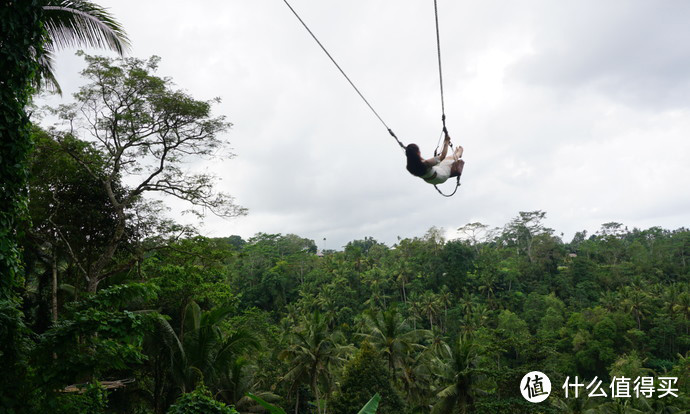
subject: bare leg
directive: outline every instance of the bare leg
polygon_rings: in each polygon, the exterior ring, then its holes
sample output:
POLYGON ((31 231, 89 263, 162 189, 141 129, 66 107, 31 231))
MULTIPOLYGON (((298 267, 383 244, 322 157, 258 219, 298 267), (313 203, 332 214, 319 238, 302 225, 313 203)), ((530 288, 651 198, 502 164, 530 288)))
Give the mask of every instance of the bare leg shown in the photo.
POLYGON ((464 160, 460 159, 452 164, 450 177, 456 177, 461 175, 465 164, 464 160))
MULTIPOLYGON (((452 159, 456 161, 460 159, 462 156, 463 152, 463 148, 462 146, 458 146, 454 151, 454 152, 451 157, 452 157, 452 159)), ((447 157, 443 159, 447 159, 450 157, 446 156, 447 157)))

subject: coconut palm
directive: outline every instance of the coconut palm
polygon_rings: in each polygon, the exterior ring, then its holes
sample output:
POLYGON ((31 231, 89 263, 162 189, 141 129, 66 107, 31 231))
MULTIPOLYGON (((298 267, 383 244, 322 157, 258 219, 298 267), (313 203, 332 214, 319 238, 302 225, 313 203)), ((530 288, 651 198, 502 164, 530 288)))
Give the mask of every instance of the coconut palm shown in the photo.
POLYGON ((436 395, 439 399, 433 407, 432 414, 449 414, 455 412, 464 414, 472 411, 476 395, 482 393, 479 383, 486 372, 477 366, 478 356, 477 349, 471 336, 462 336, 452 343, 449 348, 450 352, 439 355, 437 372, 442 384, 436 395))
POLYGON ((434 329, 434 320, 439 311, 439 304, 436 296, 432 291, 427 291, 422 295, 421 300, 421 305, 424 313, 428 319, 430 325, 430 329, 434 329))
POLYGON ((687 291, 682 293, 678 297, 678 301, 673 307, 674 312, 683 317, 685 324, 685 330, 686 336, 690 331, 690 292, 687 291))
POLYGON ((372 345, 383 357, 387 362, 391 376, 393 376, 396 370, 404 375, 407 362, 410 355, 414 350, 418 350, 424 348, 418 341, 429 335, 427 330, 415 330, 410 328, 406 320, 405 321, 394 306, 386 311, 379 312, 365 311, 365 317, 366 325, 365 332, 358 334, 368 340, 372 345))
MULTIPOLYGON (((596 414, 640 414, 654 412, 646 409, 643 411, 634 407, 634 400, 629 398, 621 399, 615 399, 612 401, 603 403, 596 407, 596 414)), ((649 405, 645 404, 645 408, 652 409, 649 405)))
POLYGON ((247 357, 239 356, 232 361, 225 369, 221 376, 219 384, 220 385, 217 397, 224 402, 235 407, 239 414, 250 414, 260 411, 258 402, 248 396, 248 392, 266 401, 272 403, 277 403, 281 398, 277 395, 268 391, 262 391, 257 379, 256 373, 259 368, 247 357))
POLYGON ((636 321, 638 330, 641 330, 641 323, 645 315, 649 313, 649 309, 651 306, 651 301, 648 295, 641 290, 627 287, 622 290, 622 304, 625 310, 633 315, 636 321))
POLYGON ((45 31, 43 42, 43 53, 39 58, 39 75, 36 87, 61 92, 60 87, 55 77, 54 71, 53 56, 56 50, 69 47, 82 46, 109 49, 121 55, 129 48, 129 41, 123 28, 114 18, 107 9, 89 1, 77 0, 48 0, 43 8, 43 20, 45 31))
POLYGON ((238 330, 228 333, 221 330, 221 324, 231 313, 231 307, 221 307, 208 311, 202 311, 196 302, 190 302, 185 309, 183 324, 177 333, 164 317, 157 318, 155 329, 146 337, 144 346, 151 362, 157 365, 151 368, 154 372, 154 392, 152 396, 155 402, 157 413, 164 407, 157 401, 174 392, 165 388, 167 384, 173 384, 178 392, 188 392, 194 389, 199 382, 203 381, 214 391, 219 388, 218 384, 227 379, 227 374, 242 355, 251 350, 257 350, 260 346, 255 336, 246 330, 238 330))
POLYGON ((578 398, 552 398, 551 403, 560 413, 567 414, 597 414, 599 413, 597 401, 586 396, 581 396, 578 398))
POLYGON ((454 296, 445 284, 438 295, 438 301, 439 305, 443 307, 444 314, 442 328, 443 332, 447 331, 446 330, 447 320, 447 313, 448 309, 454 302, 454 296))
POLYGON ((334 368, 344 363, 344 356, 351 347, 341 345, 343 337, 339 332, 330 332, 328 325, 328 320, 318 312, 316 312, 304 318, 299 326, 295 328, 290 336, 290 344, 287 349, 281 352, 279 357, 287 361, 291 368, 284 376, 283 380, 291 384, 291 391, 296 393, 296 402, 295 413, 299 412, 299 386, 307 383, 316 400, 317 412, 321 414, 326 411, 325 396, 333 388, 334 368), (325 395, 321 391, 325 389, 325 395))

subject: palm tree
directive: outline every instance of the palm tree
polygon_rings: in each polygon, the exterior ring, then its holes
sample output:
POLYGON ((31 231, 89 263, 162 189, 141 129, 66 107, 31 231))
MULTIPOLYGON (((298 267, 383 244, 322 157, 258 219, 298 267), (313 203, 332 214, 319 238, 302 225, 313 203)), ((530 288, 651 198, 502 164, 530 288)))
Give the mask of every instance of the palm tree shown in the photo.
POLYGON ((437 392, 438 402, 433 406, 432 414, 449 414, 457 411, 463 414, 472 412, 475 396, 482 392, 478 384, 485 372, 477 367, 478 354, 475 344, 470 336, 461 336, 449 348, 450 352, 439 354, 437 376, 442 380, 442 386, 437 392))
POLYGON ((439 310, 439 304, 436 296, 432 291, 428 291, 423 294, 421 300, 421 304, 424 314, 428 317, 430 325, 430 329, 434 329, 434 325, 433 321, 439 310))
POLYGON ((260 390, 260 386, 256 378, 257 366, 251 362, 249 358, 240 356, 234 359, 222 375, 218 395, 224 402, 235 407, 239 414, 250 414, 259 411, 259 404, 253 399, 248 396, 248 392, 270 403, 276 403, 280 400, 279 396, 271 392, 260 390))
POLYGON ((54 74, 53 54, 58 49, 76 46, 82 46, 109 49, 121 55, 129 48, 129 41, 123 28, 106 9, 90 1, 78 0, 48 0, 43 9, 45 34, 43 41, 43 53, 39 58, 39 76, 36 85, 39 89, 44 88, 62 93, 54 74))
POLYGON ((442 306, 444 311, 444 315, 442 327, 443 332, 447 331, 446 330, 447 320, 447 313, 448 307, 452 305, 454 300, 454 296, 445 284, 438 295, 438 303, 442 306))
POLYGON ((481 303, 475 303, 472 307, 470 312, 464 314, 460 322, 464 333, 471 334, 486 324, 490 316, 490 312, 485 304, 481 303))
POLYGON ((685 324, 685 331, 686 335, 690 333, 690 291, 685 291, 679 295, 677 303, 673 306, 673 310, 679 315, 683 316, 685 324))
POLYGON ((370 307, 368 308, 374 310, 386 307, 386 300, 390 297, 382 293, 380 289, 372 290, 370 298, 365 301, 364 305, 370 307))
MULTIPOLYGON (((647 410, 643 411, 638 409, 633 406, 635 400, 627 398, 623 399, 615 399, 612 401, 603 403, 596 407, 596 414, 640 414, 652 412, 651 410, 647 410)), ((652 408, 647 405, 645 408, 652 408)))
POLYGON ((326 394, 333 388, 333 369, 344 362, 344 355, 352 347, 340 345, 343 336, 338 332, 329 332, 327 320, 318 311, 302 320, 302 324, 295 329, 290 336, 291 342, 287 349, 280 353, 279 357, 287 361, 291 367, 282 379, 291 383, 291 392, 296 391, 296 402, 295 413, 299 413, 299 386, 305 383, 309 386, 316 400, 318 414, 326 413, 326 404, 321 391, 325 386, 326 394))
POLYGON ((406 284, 410 282, 410 274, 406 271, 401 269, 398 273, 398 275, 396 278, 396 282, 399 283, 401 290, 401 297, 403 301, 403 303, 407 303, 407 297, 406 284))
POLYGON ((585 396, 581 396, 578 398, 552 398, 551 403, 560 413, 567 414, 598 414, 598 406, 595 400, 585 396))
POLYGON ((641 330, 641 322, 645 314, 647 314, 650 306, 650 300, 646 293, 638 288, 632 288, 626 287, 622 292, 622 304, 625 310, 632 314, 635 318, 638 330, 641 330))
POLYGON ((428 335, 428 331, 410 329, 406 319, 405 321, 394 306, 386 311, 379 312, 367 311, 365 313, 366 329, 369 332, 358 334, 369 341, 372 345, 384 358, 387 363, 392 378, 397 370, 405 376, 407 361, 411 353, 416 350, 425 348, 418 341, 422 338, 428 335))
POLYGON ((485 293, 488 301, 492 303, 495 295, 495 291, 497 287, 498 283, 498 279, 497 275, 493 272, 487 271, 482 273, 479 279, 480 284, 478 288, 479 291, 485 293))
POLYGON ((616 310, 620 307, 620 297, 615 291, 607 290, 600 294, 599 302, 604 308, 610 312, 614 312, 616 310))
POLYGON ((219 389, 218 385, 239 357, 248 351, 260 349, 258 341, 253 334, 245 330, 238 330, 230 333, 222 332, 220 325, 232 313, 229 307, 221 307, 208 311, 202 311, 196 302, 190 302, 185 309, 183 322, 179 332, 176 332, 164 317, 157 318, 156 327, 145 340, 145 350, 154 365, 154 398, 157 413, 164 408, 159 401, 171 393, 165 389, 167 383, 173 383, 179 392, 190 392, 202 379, 212 390, 219 389))

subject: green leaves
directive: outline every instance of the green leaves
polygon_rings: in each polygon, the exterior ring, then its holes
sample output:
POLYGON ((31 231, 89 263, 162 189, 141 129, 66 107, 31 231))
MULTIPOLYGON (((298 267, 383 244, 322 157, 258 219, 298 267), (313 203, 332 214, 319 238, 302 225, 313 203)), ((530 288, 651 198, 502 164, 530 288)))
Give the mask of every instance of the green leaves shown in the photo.
POLYGON ((129 41, 123 28, 106 9, 90 1, 56 0, 46 0, 47 4, 43 7, 45 32, 43 40, 47 52, 40 61, 41 82, 39 86, 61 92, 60 87, 53 73, 52 55, 56 50, 71 47, 92 47, 108 49, 115 51, 121 55, 129 48, 129 41))
MULTIPOLYGON (((359 410, 358 414, 375 414, 377 410, 379 402, 381 398, 379 394, 377 393, 359 410)), ((281 408, 273 405, 250 393, 246 395, 259 403, 259 404, 268 410, 270 414, 286 414, 286 412, 281 408)))
POLYGON ((379 394, 377 392, 369 401, 358 413, 359 414, 375 414, 377 410, 379 402, 381 398, 379 394))
POLYGON ((250 393, 247 393, 248 398, 249 397, 260 404, 260 405, 268 410, 270 414, 286 414, 286 412, 281 408, 273 405, 265 401, 259 397, 254 395, 250 393))
POLYGON ((84 377, 95 377, 113 370, 125 370, 143 362, 145 358, 141 351, 144 332, 153 326, 154 314, 136 313, 127 309, 128 305, 139 300, 150 298, 155 294, 149 285, 141 284, 115 286, 103 290, 89 299, 77 304, 67 311, 63 319, 41 335, 34 356, 34 362, 43 372, 43 380, 51 386, 58 387, 84 377))
POLYGON ((37 62, 43 55, 42 34, 42 2, 37 0, 3 1, 0 7, 0 101, 0 363, 4 373, 0 377, 0 406, 8 412, 25 409, 28 390, 27 377, 28 367, 25 360, 26 347, 28 340, 21 313, 18 308, 18 288, 23 286, 23 269, 18 241, 28 220, 26 186, 27 176, 26 163, 31 144, 29 129, 29 118, 25 110, 33 91, 31 83, 36 77, 38 67, 37 62))
POLYGON ((206 387, 201 385, 191 393, 183 394, 178 400, 167 412, 169 414, 237 414, 237 411, 233 408, 213 399, 210 393, 206 387))

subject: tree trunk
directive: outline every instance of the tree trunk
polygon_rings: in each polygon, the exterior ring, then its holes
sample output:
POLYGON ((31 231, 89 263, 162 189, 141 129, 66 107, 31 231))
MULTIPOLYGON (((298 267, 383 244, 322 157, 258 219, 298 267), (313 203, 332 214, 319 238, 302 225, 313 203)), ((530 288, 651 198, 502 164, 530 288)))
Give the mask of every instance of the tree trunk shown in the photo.
POLYGON ((58 278, 57 261, 55 252, 53 252, 52 263, 51 261, 52 273, 52 286, 51 290, 52 310, 52 319, 53 323, 57 323, 58 319, 58 300, 57 296, 58 284, 58 278))
POLYGON ((92 274, 87 280, 87 292, 90 293, 96 293, 99 282, 96 276, 92 274))
POLYGON ((88 269, 88 280, 87 291, 90 293, 95 293, 99 283, 99 278, 103 274, 106 267, 110 262, 114 256, 119 246, 119 244, 125 232, 126 218, 124 212, 125 205, 118 203, 115 199, 109 184, 106 187, 112 202, 115 207, 118 221, 114 232, 109 242, 109 244, 105 250, 96 261, 93 266, 88 269))
POLYGON ((299 386, 296 391, 296 398, 295 409, 294 414, 299 414, 299 386))

